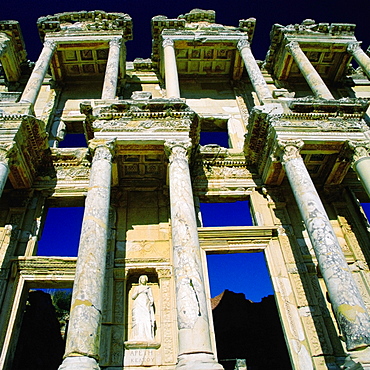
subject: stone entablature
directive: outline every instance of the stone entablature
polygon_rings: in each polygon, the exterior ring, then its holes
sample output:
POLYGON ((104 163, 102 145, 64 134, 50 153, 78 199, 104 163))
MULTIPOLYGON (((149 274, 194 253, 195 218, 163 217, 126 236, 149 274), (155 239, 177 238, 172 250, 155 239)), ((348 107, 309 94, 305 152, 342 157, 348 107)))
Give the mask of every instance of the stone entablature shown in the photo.
POLYGON ((239 20, 239 27, 225 26, 215 23, 215 12, 195 9, 186 15, 181 15, 176 19, 169 19, 163 16, 157 16, 152 19, 152 32, 153 38, 152 55, 152 59, 155 64, 159 64, 160 69, 163 75, 163 69, 161 45, 163 40, 170 39, 174 42, 174 47, 176 54, 178 72, 180 76, 199 74, 207 76, 211 74, 219 76, 232 75, 234 79, 240 79, 243 68, 243 64, 239 54, 236 51, 236 45, 240 39, 245 38, 251 42, 253 37, 256 19, 252 18, 239 20))
POLYGON ((293 61, 289 51, 285 47, 291 42, 297 42, 311 63, 316 69, 322 78, 330 82, 335 82, 342 78, 347 71, 348 66, 351 60, 351 56, 347 51, 347 46, 352 43, 357 41, 354 35, 355 24, 341 23, 320 23, 316 24, 315 20, 308 19, 299 24, 284 26, 277 24, 274 25, 270 34, 271 40, 271 44, 265 62, 265 68, 278 80, 298 81, 302 79, 298 66, 293 61))
POLYGON ((109 135, 123 141, 132 140, 129 134, 137 135, 139 134, 147 136, 148 141, 163 140, 167 134, 174 135, 188 136, 193 121, 196 115, 186 104, 182 99, 149 99, 145 96, 144 99, 118 101, 114 103, 99 101, 87 102, 81 104, 81 110, 86 116, 85 127, 89 139, 102 135, 109 135))
POLYGON ((37 22, 37 25, 41 39, 43 40, 46 34, 52 34, 57 33, 60 35, 66 34, 65 35, 78 33, 85 34, 89 34, 106 31, 108 34, 114 31, 123 31, 123 37, 127 40, 132 40, 132 19, 128 14, 122 13, 107 13, 103 11, 80 11, 78 12, 67 12, 56 14, 52 16, 40 17, 37 22))

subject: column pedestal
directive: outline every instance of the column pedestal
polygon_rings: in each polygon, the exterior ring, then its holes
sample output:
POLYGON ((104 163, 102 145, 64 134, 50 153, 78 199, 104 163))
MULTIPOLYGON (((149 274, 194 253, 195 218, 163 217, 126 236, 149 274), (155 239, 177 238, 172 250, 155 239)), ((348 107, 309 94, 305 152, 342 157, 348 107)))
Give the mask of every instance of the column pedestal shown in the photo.
POLYGON ((104 81, 102 95, 101 99, 115 99, 116 95, 117 86, 118 80, 119 64, 120 54, 120 49, 122 40, 119 36, 111 40, 109 44, 109 51, 104 81))
POLYGON ((34 105, 40 90, 47 71, 49 67, 51 59, 55 50, 57 46, 56 42, 50 40, 46 40, 43 47, 42 51, 37 61, 30 77, 24 90, 19 103, 30 103, 34 105))
POLYGON ((163 40, 164 61, 165 67, 165 78, 166 90, 167 98, 180 98, 180 93, 178 75, 176 61, 174 46, 174 42, 171 38, 167 38, 163 40))
POLYGON ((249 41, 246 39, 240 39, 237 44, 237 47, 241 55, 246 69, 251 82, 259 100, 263 105, 263 101, 267 99, 273 99, 272 95, 269 90, 266 82, 261 72, 253 55, 251 50, 249 41))
POLYGON ((100 333, 100 326, 102 314, 104 281, 105 273, 108 223, 109 219, 110 191, 113 144, 99 141, 92 144, 95 151, 91 168, 89 187, 85 204, 85 208, 80 240, 73 291, 65 355, 65 359, 58 370, 66 370, 79 369, 94 370, 99 369, 98 360, 100 333))
POLYGON ((320 76, 300 47, 298 42, 292 41, 285 46, 290 53, 297 64, 299 69, 310 87, 314 94, 317 98, 330 99, 334 99, 331 93, 320 76))
POLYGON ((209 327, 209 322, 200 251, 190 175, 187 155, 187 151, 191 148, 190 142, 166 142, 165 147, 169 157, 169 175, 171 218, 172 237, 177 309, 178 332, 179 348, 177 369, 191 370, 210 369, 224 369, 221 365, 216 362, 212 349, 209 327))
POLYGON ((331 303, 339 325, 345 339, 348 351, 364 348, 370 345, 370 318, 358 288, 353 278, 337 238, 320 199, 299 152, 300 147, 304 145, 301 140, 289 140, 285 141, 279 141, 279 145, 283 152, 282 162, 284 167, 299 209, 309 235, 323 277, 329 294, 331 303))

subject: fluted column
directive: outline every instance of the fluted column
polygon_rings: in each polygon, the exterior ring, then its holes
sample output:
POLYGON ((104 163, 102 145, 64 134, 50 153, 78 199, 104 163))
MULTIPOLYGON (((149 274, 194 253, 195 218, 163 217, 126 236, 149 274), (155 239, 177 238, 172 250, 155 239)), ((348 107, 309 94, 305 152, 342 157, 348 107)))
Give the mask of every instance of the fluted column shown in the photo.
POLYGON ((44 79, 50 64, 52 56, 56 49, 57 45, 55 41, 50 40, 46 40, 40 55, 37 61, 29 79, 21 97, 20 102, 23 103, 28 103, 35 104, 38 95, 42 85, 44 79))
POLYGON ((370 199, 370 158, 369 154, 370 148, 370 143, 367 141, 349 141, 348 146, 353 150, 352 161, 352 166, 365 189, 366 192, 370 199))
POLYGON ((359 42, 352 42, 347 45, 347 51, 351 54, 367 76, 370 80, 370 59, 369 57, 362 49, 359 42))
POLYGON ((176 61, 174 45, 174 41, 169 38, 165 38, 163 41, 164 60, 165 70, 165 79, 167 98, 180 98, 180 93, 178 75, 176 61))
POLYGON ((111 174, 113 143, 100 140, 91 143, 90 148, 95 150, 90 173, 90 180, 85 205, 74 284, 66 346, 65 358, 59 370, 81 369, 99 369, 98 362, 100 335, 100 327, 102 314, 104 281, 106 260, 107 238, 111 185, 111 174))
POLYGON ((191 181, 187 155, 191 146, 190 141, 183 141, 165 142, 165 148, 169 158, 169 179, 172 237, 177 309, 178 337, 179 345, 177 369, 223 369, 217 362, 212 351, 207 307, 201 259, 191 181))
POLYGON ((297 64, 299 69, 316 97, 326 99, 334 99, 331 93, 320 76, 300 47, 299 43, 295 41, 292 41, 285 46, 290 53, 297 64))
POLYGON ((267 84, 255 59, 252 53, 249 42, 246 38, 242 38, 237 42, 237 47, 241 55, 246 69, 251 82, 261 104, 266 99, 273 99, 272 95, 268 88, 267 84))
POLYGON ((102 95, 101 99, 113 99, 116 97, 116 93, 118 80, 118 76, 120 60, 120 50, 122 42, 122 37, 114 37, 109 43, 109 51, 104 80, 102 95))
POLYGON ((370 345, 370 318, 358 288, 353 278, 337 238, 328 218, 327 214, 301 157, 299 151, 303 144, 303 140, 287 140, 278 142, 279 146, 282 151, 282 162, 284 167, 299 209, 309 235, 323 277, 327 288, 332 306, 341 330, 345 338, 346 345, 348 350, 359 349, 370 345))

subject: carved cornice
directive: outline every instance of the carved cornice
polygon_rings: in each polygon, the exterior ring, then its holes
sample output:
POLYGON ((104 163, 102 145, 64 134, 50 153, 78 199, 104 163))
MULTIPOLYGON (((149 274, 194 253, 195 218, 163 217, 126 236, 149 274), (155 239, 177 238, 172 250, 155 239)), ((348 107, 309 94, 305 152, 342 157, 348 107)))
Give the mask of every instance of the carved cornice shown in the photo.
POLYGON ((300 158, 301 158, 300 151, 304 144, 303 140, 299 139, 281 140, 279 138, 277 142, 278 150, 282 151, 282 162, 286 162, 293 159, 300 158))
POLYGON ((122 31, 123 37, 126 40, 132 40, 132 19, 128 14, 120 13, 107 13, 103 11, 95 10, 97 11, 89 11, 69 12, 59 13, 51 16, 41 17, 38 19, 37 24, 40 36, 43 41, 46 33, 52 33, 59 32, 63 33, 80 32, 89 32, 94 33, 104 31, 122 31))

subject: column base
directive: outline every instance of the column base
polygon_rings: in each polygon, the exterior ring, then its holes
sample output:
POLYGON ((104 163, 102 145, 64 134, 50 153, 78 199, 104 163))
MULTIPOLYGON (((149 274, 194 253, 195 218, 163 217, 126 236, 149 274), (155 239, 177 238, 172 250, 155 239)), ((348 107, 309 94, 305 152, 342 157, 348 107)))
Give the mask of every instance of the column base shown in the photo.
POLYGON ((224 370, 223 366, 216 362, 215 358, 213 354, 201 353, 194 353, 192 354, 183 354, 178 356, 178 362, 176 366, 176 370, 208 370, 206 369, 213 370, 224 370))
POLYGON ((73 356, 69 357, 66 357, 63 361, 58 370, 100 370, 100 368, 97 362, 94 358, 92 358, 85 356, 73 356))

